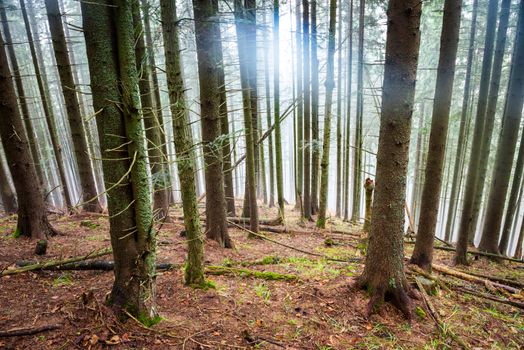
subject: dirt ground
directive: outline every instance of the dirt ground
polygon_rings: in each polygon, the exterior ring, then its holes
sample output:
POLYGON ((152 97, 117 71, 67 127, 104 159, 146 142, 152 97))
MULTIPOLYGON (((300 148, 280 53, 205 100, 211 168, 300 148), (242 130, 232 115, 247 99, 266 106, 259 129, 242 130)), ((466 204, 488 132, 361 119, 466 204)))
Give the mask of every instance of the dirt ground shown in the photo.
MULTIPOLYGON (((157 280, 157 302, 162 321, 148 329, 130 318, 126 323, 118 322, 104 303, 112 285, 113 273, 100 271, 44 271, 24 273, 0 278, 0 331, 16 328, 60 324, 60 328, 28 336, 0 338, 0 349, 303 349, 460 349, 450 334, 455 334, 473 349, 524 349, 524 318, 522 309, 483 299, 454 289, 441 289, 430 299, 444 324, 443 330, 438 328, 421 300, 415 300, 417 311, 410 323, 389 303, 385 303, 379 312, 367 319, 365 315, 368 298, 364 291, 352 289, 353 279, 363 270, 363 262, 342 263, 303 253, 260 239, 248 239, 245 231, 233 227, 230 232, 235 244, 235 249, 222 249, 213 242, 206 242, 206 264, 230 266, 296 275, 297 281, 275 281, 237 275, 207 276, 214 287, 207 290, 192 289, 183 285, 181 269, 159 272, 157 280)), ((110 247, 107 216, 67 216, 53 219, 52 223, 65 234, 50 239, 47 255, 43 258, 33 255, 34 241, 11 237, 17 220, 12 217, 0 219, 0 270, 13 268, 17 261, 59 259, 87 254, 97 249, 110 247)), ((332 236, 329 230, 317 231, 313 223, 301 224, 289 207, 287 225, 299 233, 267 233, 268 237, 291 246, 328 257, 340 259, 362 257, 359 238, 351 235, 335 241, 333 246, 325 246, 325 239, 332 236)), ((173 223, 165 223, 159 232, 158 261, 182 264, 186 253, 184 238, 179 236, 184 226, 175 219, 173 223)), ((524 282, 524 264, 508 262, 500 263, 479 259, 474 262, 470 270, 524 282)), ((359 228, 333 219, 330 227, 362 235, 359 228)), ((436 251, 436 261, 450 266, 450 252, 436 251)), ((275 210, 262 209, 260 217, 275 218, 275 210)), ((453 280, 480 291, 486 290, 484 286, 453 280)), ((408 257, 413 246, 408 244, 405 251, 408 257)), ((174 209, 170 216, 176 218, 180 213, 174 209)), ((110 260, 110 255, 99 259, 110 260)))

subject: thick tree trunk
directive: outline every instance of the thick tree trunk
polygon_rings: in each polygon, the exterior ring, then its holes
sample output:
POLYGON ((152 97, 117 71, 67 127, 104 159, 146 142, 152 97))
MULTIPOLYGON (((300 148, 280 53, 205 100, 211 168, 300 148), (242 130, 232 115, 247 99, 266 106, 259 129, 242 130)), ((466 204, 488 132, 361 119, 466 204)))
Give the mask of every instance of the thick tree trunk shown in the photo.
POLYGON ((466 149, 465 145, 467 137, 466 128, 468 123, 469 115, 468 111, 470 103, 472 70, 473 62, 473 58, 476 30, 478 6, 478 0, 473 0, 472 16, 469 40, 469 44, 467 58, 467 64, 464 85, 464 91, 461 114, 459 134, 457 143, 456 156, 454 164, 452 187, 445 229, 445 241, 450 242, 452 239, 453 226, 452 225, 455 216, 460 189, 459 184, 461 180, 462 171, 466 149))
POLYGON ((198 65, 200 93, 200 110, 205 173, 206 203, 206 236, 211 239, 216 240, 222 247, 231 248, 232 244, 228 232, 221 152, 214 149, 220 134, 220 91, 218 85, 218 76, 214 45, 215 45, 216 21, 217 12, 210 0, 193 0, 193 5, 195 20, 195 29, 198 65))
POLYGON ((166 65, 167 80, 173 123, 173 131, 177 161, 178 172, 180 183, 186 235, 188 246, 188 263, 185 268, 185 283, 191 285, 202 287, 205 283, 204 274, 204 241, 201 228, 197 203, 195 173, 195 152, 190 127, 190 122, 184 94, 184 84, 182 78, 182 70, 177 28, 177 19, 175 2, 170 0, 161 0, 161 14, 166 65))
POLYGON ((285 218, 284 209, 284 196, 283 173, 283 163, 281 137, 280 112, 280 66, 279 62, 280 58, 279 37, 279 18, 280 14, 279 9, 279 0, 274 0, 273 9, 273 54, 274 74, 273 78, 274 88, 274 109, 275 131, 275 165, 276 175, 277 199, 279 214, 279 220, 283 223, 285 218))
POLYGON ((169 171, 164 160, 162 148, 162 132, 155 109, 156 107, 153 101, 153 92, 151 88, 151 68, 148 63, 141 16, 139 0, 133 0, 133 21, 135 33, 135 52, 139 77, 139 86, 142 105, 142 109, 149 161, 150 168, 153 186, 153 207, 155 219, 162 221, 167 219, 169 208, 169 200, 168 191, 170 191, 169 184, 169 171))
POLYGON ((248 62, 248 56, 247 51, 249 47, 247 44, 248 39, 246 34, 249 32, 248 27, 245 23, 246 17, 240 0, 235 0, 235 10, 236 30, 238 45, 238 54, 240 63, 241 75, 241 83, 243 107, 245 136, 246 154, 246 175, 247 191, 244 199, 249 201, 248 210, 249 208, 250 227, 251 231, 258 233, 258 210, 256 190, 255 148, 259 146, 255 144, 256 134, 256 130, 252 124, 253 120, 251 111, 253 99, 250 98, 251 89, 249 83, 250 74, 248 62))
POLYGON ((13 75, 9 69, 7 54, 7 46, 0 32, 0 136, 15 189, 18 201, 18 220, 15 235, 19 235, 34 238, 43 239, 55 233, 47 219, 43 193, 39 181, 35 181, 37 177, 34 163, 30 151, 28 139, 25 133, 21 115, 17 103, 15 88, 13 84, 13 75))
POLYGON ((82 202, 81 207, 85 210, 91 212, 101 212, 101 208, 97 196, 97 191, 94 178, 92 165, 89 156, 89 149, 87 143, 82 116, 81 115, 69 57, 63 29, 62 25, 61 16, 57 0, 46 0, 45 2, 54 51, 57 63, 62 90, 66 105, 69 124, 71 131, 74 148, 74 152, 78 168, 82 194, 82 202))
MULTIPOLYGON (((496 44, 492 69, 488 100, 485 118, 481 149, 481 156, 479 164, 479 171, 477 185, 475 192, 475 198, 473 208, 473 222, 478 222, 483 195, 485 182, 488 169, 488 163, 495 120, 502 70, 509 17, 511 2, 510 0, 503 0, 501 6, 499 24, 496 40, 496 44)), ((472 244, 474 239, 474 231, 471 231, 469 239, 472 244)))
POLYGON ((311 150, 312 154, 311 165, 311 214, 317 214, 319 207, 318 201, 319 183, 320 149, 319 126, 319 79, 318 75, 319 71, 319 63, 317 55, 317 0, 312 0, 311 3, 311 81, 311 114, 312 122, 311 126, 312 136, 311 150))
POLYGON ((512 60, 512 65, 508 85, 505 104, 505 108, 502 121, 502 128, 498 144, 491 186, 487 203, 487 214, 484 224, 482 238, 479 245, 479 250, 491 253, 498 253, 498 248, 500 229, 512 167, 522 113, 524 98, 524 1, 520 1, 519 16, 512 60))
POLYGON ((455 263, 460 264, 467 264, 467 249, 469 241, 470 232, 475 232, 476 228, 476 222, 474 218, 473 208, 479 172, 479 167, 481 155, 480 151, 482 143, 486 108, 493 55, 494 42, 496 26, 498 3, 496 0, 489 0, 488 9, 481 78, 478 96, 477 114, 475 120, 475 128, 473 133, 472 150, 469 162, 463 204, 463 208, 459 228, 459 235, 455 257, 455 263))
POLYGON ((419 0, 390 0, 388 8, 388 25, 386 45, 386 57, 383 87, 381 123, 377 159, 377 168, 376 187, 368 250, 365 267, 358 284, 371 292, 371 299, 368 306, 368 314, 384 301, 385 295, 390 295, 396 306, 409 318, 411 314, 411 302, 407 294, 409 285, 404 274, 403 263, 404 206, 405 202, 406 177, 408 161, 412 110, 414 97, 420 35, 419 31, 421 8, 419 0))
POLYGON ((40 62, 43 63, 39 39, 34 40, 28 15, 26 9, 25 0, 20 0, 20 4, 25 26, 27 36, 29 41, 29 45, 41 101, 46 120, 47 127, 49 132, 60 179, 61 187, 61 192, 68 208, 72 208, 73 204, 68 188, 65 166, 57 130, 56 122, 53 110, 50 101, 50 94, 48 85, 45 76, 45 68, 43 64, 41 69, 40 62))
MULTIPOLYGON (((344 203, 343 205, 344 211, 344 221, 349 221, 349 203, 350 183, 349 179, 350 169, 350 139, 351 117, 352 90, 353 64, 353 0, 350 0, 349 18, 348 35, 349 39, 348 50, 347 87, 347 101, 345 139, 344 154, 345 152, 344 163, 344 195, 343 199, 344 203)), ((342 89, 341 84, 339 89, 342 89)))
POLYGON ((303 187, 303 217, 307 220, 311 220, 311 145, 311 81, 310 77, 311 73, 310 66, 310 41, 309 8, 309 0, 302 0, 303 14, 302 28, 303 40, 302 52, 303 64, 303 74, 304 118, 303 133, 304 137, 303 142, 303 178, 304 182, 303 187))
POLYGON ((460 27, 462 1, 446 0, 444 4, 444 12, 442 24, 440 52, 436 83, 428 157, 425 174, 425 179, 422 197, 420 222, 415 247, 410 262, 417 265, 423 269, 430 271, 433 254, 433 243, 435 234, 443 174, 447 136, 457 53, 460 27))
POLYGON ((114 2, 110 0, 97 0, 88 2, 82 2, 83 26, 90 72, 94 108, 98 113, 96 119, 103 152, 104 179, 107 191, 111 241, 115 264, 115 279, 109 300, 119 316, 125 318, 126 311, 143 322, 157 317, 155 301, 155 275, 156 245, 150 197, 151 192, 147 175, 147 155, 140 112, 141 108, 139 99, 138 80, 134 50, 134 36, 131 3, 121 0, 114 2), (116 9, 108 5, 117 5, 116 9))
POLYGON ((359 30, 358 53, 357 87, 357 106, 355 136, 354 163, 354 168, 353 173, 354 177, 353 188, 352 214, 351 221, 355 223, 360 220, 360 216, 362 185, 362 147, 363 141, 362 137, 363 121, 363 96, 364 52, 364 30, 365 20, 364 16, 365 6, 365 0, 360 0, 359 11, 359 30))
POLYGON ((321 174, 320 197, 319 209, 317 223, 317 227, 321 228, 325 228, 326 214, 328 199, 329 173, 330 144, 331 138, 332 96, 334 88, 334 61, 335 45, 336 19, 337 0, 330 0, 329 15, 328 44, 327 73, 325 85, 326 91, 325 106, 324 129, 321 166, 321 174))

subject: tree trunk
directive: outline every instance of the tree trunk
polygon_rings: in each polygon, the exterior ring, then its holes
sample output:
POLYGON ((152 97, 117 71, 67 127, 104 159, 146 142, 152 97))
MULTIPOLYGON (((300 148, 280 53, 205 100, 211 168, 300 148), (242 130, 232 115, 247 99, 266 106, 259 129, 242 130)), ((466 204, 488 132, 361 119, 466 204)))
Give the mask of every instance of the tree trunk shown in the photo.
POLYGON ((320 197, 319 209, 317 223, 317 227, 321 228, 325 228, 326 214, 328 199, 329 173, 330 144, 331 138, 332 97, 334 86, 334 65, 335 43, 337 0, 330 0, 329 15, 328 44, 327 73, 325 85, 326 91, 325 106, 324 129, 321 166, 321 174, 320 197))
MULTIPOLYGON (((350 158, 350 137, 351 115, 352 89, 353 64, 353 0, 350 0, 349 18, 348 37, 349 37, 348 52, 347 93, 347 105, 345 139, 345 145, 344 150, 345 154, 344 163, 344 206, 344 220, 349 221, 349 194, 350 184, 349 180, 350 158)), ((342 89, 341 84, 339 89, 342 89)))
POLYGON ((258 147, 255 143, 256 135, 256 130, 252 124, 253 120, 251 111, 253 99, 250 98, 251 89, 249 84, 250 76, 247 51, 250 47, 246 44, 248 40, 247 35, 249 31, 246 22, 246 17, 240 0, 235 0, 235 11, 236 29, 238 45, 238 54, 240 63, 241 75, 241 83, 243 107, 245 136, 246 154, 246 175, 247 191, 245 195, 246 200, 249 200, 249 205, 246 207, 249 209, 250 227, 251 231, 257 233, 258 231, 258 208, 256 198, 256 187, 255 148, 258 147))
MULTIPOLYGON (((488 162, 491 146, 491 141, 494 127, 499 91, 505 47, 509 17, 511 2, 510 0, 502 0, 501 7, 499 25, 497 34, 494 58, 492 69, 488 100, 485 118, 481 149, 481 156, 479 164, 479 172, 473 208, 474 215, 473 222, 477 224, 484 191, 484 187, 488 166, 488 162)), ((470 242, 474 242, 474 231, 470 231, 470 242)))
MULTIPOLYGON (((268 59, 269 55, 268 51, 264 49, 264 77, 266 108, 266 120, 268 129, 272 123, 271 95, 269 61, 268 59)), ((268 137, 268 154, 269 166, 268 170, 269 182, 269 207, 273 207, 275 204, 275 175, 273 149, 273 137, 271 133, 268 137)), ((263 32, 263 37, 264 47, 269 47, 268 35, 266 29, 263 32)), ((269 24, 266 19, 266 11, 264 11, 264 24, 269 27, 269 24)), ((273 66, 277 66, 275 62, 273 66)), ((278 9, 278 2, 277 4, 277 11, 278 9)), ((273 30, 275 30, 274 26, 273 30)))
POLYGON ((62 155, 62 151, 58 137, 55 116, 51 105, 49 88, 45 76, 45 68, 42 60, 40 59, 42 63, 42 67, 41 69, 38 56, 42 57, 40 50, 41 51, 39 37, 35 41, 31 29, 29 18, 25 5, 25 0, 20 0, 21 10, 29 43, 30 50, 34 68, 43 109, 45 115, 47 127, 49 132, 59 174, 61 186, 61 192, 68 208, 72 208, 73 204, 68 188, 65 166, 64 160, 62 155))
POLYGON ((301 13, 300 9, 302 0, 296 0, 296 38, 297 46, 296 50, 297 54, 296 56, 297 64, 297 94, 299 101, 298 100, 296 127, 297 131, 297 138, 296 142, 297 154, 297 172, 296 176, 297 180, 296 191, 296 203, 295 208, 300 209, 302 215, 304 215, 303 200, 302 201, 304 182, 304 131, 303 127, 304 109, 303 101, 304 101, 303 67, 302 50, 302 28, 301 13))
POLYGON ((0 193, 2 201, 3 206, 5 213, 9 215, 17 212, 17 203, 16 196, 13 190, 9 181, 11 175, 8 168, 6 169, 4 165, 3 157, 0 157, 0 193))
POLYGON ((368 314, 382 303, 386 295, 390 295, 396 306, 409 318, 411 314, 411 301, 407 294, 409 287, 403 268, 403 240, 405 216, 404 211, 407 167, 408 163, 411 121, 415 87, 420 35, 419 31, 421 8, 419 0, 390 0, 388 10, 388 25, 386 45, 386 57, 382 98, 382 107, 379 143, 377 155, 377 171, 375 196, 368 249, 364 271, 359 280, 359 285, 371 292, 371 299, 367 308, 368 314))
POLYGON ((195 20, 195 29, 200 91, 200 109, 204 162, 206 197, 206 236, 211 239, 216 240, 222 247, 231 248, 232 244, 228 233, 222 162, 221 152, 215 149, 217 140, 220 136, 220 94, 218 86, 217 62, 215 56, 216 51, 214 47, 215 43, 216 24, 215 19, 217 13, 211 1, 203 0, 193 0, 193 5, 195 20))
POLYGON ((318 201, 319 183, 320 151, 319 124, 319 79, 318 74, 320 69, 317 54, 317 9, 316 11, 317 0, 311 0, 311 72, 312 76, 311 93, 311 111, 312 123, 311 128, 312 134, 311 153, 312 151, 311 168, 311 214, 317 214, 319 207, 318 201))
POLYGON ((279 42, 279 0, 274 0, 273 9, 273 54, 274 74, 273 78, 274 88, 274 109, 275 131, 275 165, 276 175, 277 195, 277 199, 279 214, 279 220, 283 223, 285 218, 284 209, 284 196, 283 173, 283 163, 281 139, 280 110, 280 67, 279 63, 280 57, 279 42))
POLYGON ((421 206, 421 214, 415 247, 410 262, 430 272, 433 254, 433 244, 437 222, 437 218, 439 207, 439 199, 441 191, 447 136, 454 78, 459 37, 462 1, 446 0, 444 4, 444 12, 442 24, 440 52, 434 100, 431 130, 429 144, 429 149, 421 206))
POLYGON ((354 166, 353 199, 352 216, 351 221, 355 223, 360 220, 360 207, 362 187, 362 147, 363 141, 362 137, 363 121, 363 98, 364 50, 364 30, 365 20, 364 16, 365 6, 365 0, 360 0, 359 13, 359 30, 358 53, 357 87, 357 110, 356 119, 355 138, 354 161, 354 166))
POLYGON ((506 96, 505 107, 502 122, 502 128, 498 144, 491 186, 487 203, 487 214, 484 224, 482 238, 479 245, 479 250, 491 253, 498 253, 498 245, 501 225, 509 182, 518 135, 524 100, 524 1, 521 0, 519 8, 519 17, 517 25, 517 32, 515 40, 511 69, 506 96))
POLYGON ((473 134, 472 149, 469 162, 463 204, 463 208, 459 228, 459 235, 455 257, 455 263, 460 264, 467 264, 467 250, 470 232, 475 232, 476 226, 474 219, 473 207, 474 203, 476 184, 478 180, 480 160, 481 156, 480 150, 482 142, 487 101, 492 60, 497 17, 498 1, 494 0, 489 0, 488 9, 481 78, 478 99, 477 112, 475 122, 475 128, 473 134))
POLYGON ((4 4, 0 5, 0 20, 1 20, 4 33, 5 47, 6 47, 12 69, 16 90, 18 97, 20 109, 30 149, 30 155, 34 163, 37 176, 37 178, 40 182, 43 191, 47 191, 46 187, 47 183, 44 177, 40 156, 38 149, 37 138, 33 125, 34 121, 31 120, 31 116, 29 112, 29 103, 26 97, 22 79, 21 71, 19 67, 9 26, 4 4))
POLYGON ((83 121, 79 107, 79 102, 77 96, 71 67, 61 19, 61 15, 57 0, 46 0, 45 2, 54 51, 57 63, 62 90, 66 105, 69 124, 74 147, 74 152, 78 168, 82 194, 81 192, 82 200, 81 207, 85 210, 91 212, 101 212, 101 208, 97 196, 97 192, 93 172, 93 168, 89 156, 89 150, 86 138, 83 121))
POLYGON ((459 183, 462 177, 462 166, 464 162, 464 158, 466 153, 466 147, 465 147, 467 136, 466 131, 466 127, 469 117, 468 112, 469 104, 470 106, 471 83, 474 47, 476 31, 478 0, 473 0, 472 16, 469 40, 469 44, 467 58, 467 63, 464 86, 464 91, 461 114, 459 134, 457 143, 456 156, 454 163, 453 177, 451 194, 449 202, 449 206, 445 230, 445 241, 450 242, 452 239, 453 226, 452 225, 456 210, 460 189, 459 183))
POLYGON ((373 192, 375 187, 374 182, 371 178, 366 178, 364 185, 365 193, 365 220, 363 228, 364 232, 368 232, 371 224, 372 212, 373 192))
POLYGON ((178 172, 180 183, 186 235, 188 246, 188 263, 185 268, 185 284, 203 287, 205 283, 204 274, 204 241, 201 228, 197 203, 195 173, 195 154, 193 140, 191 134, 189 117, 184 94, 184 84, 182 78, 182 69, 178 39, 176 9, 175 2, 170 0, 161 0, 161 14, 166 65, 167 80, 173 123, 173 131, 177 161, 178 172))
POLYGON ((15 189, 18 201, 18 218, 15 236, 25 236, 40 239, 44 239, 49 235, 56 233, 47 220, 44 198, 39 181, 35 181, 37 178, 35 165, 31 156, 28 139, 25 133, 21 115, 17 103, 15 88, 13 84, 13 75, 9 69, 6 46, 0 32, 0 114, 1 118, 0 127, 0 136, 15 189))
MULTIPOLYGON (((342 166, 343 162, 342 143, 342 108, 341 110, 342 90, 341 88, 342 84, 342 28, 343 27, 342 20, 342 12, 341 9, 338 13, 338 38, 337 45, 338 49, 337 62, 337 69, 338 73, 337 78, 337 104, 336 135, 336 176, 337 180, 336 185, 336 216, 341 218, 345 199, 342 194, 344 189, 343 184, 343 175, 342 166)), ((352 5, 352 0, 349 1, 352 5)), ((350 19, 351 17, 351 11, 350 13, 350 19)))
POLYGON ((156 243, 150 197, 151 192, 147 175, 147 155, 141 120, 140 94, 138 88, 138 76, 134 51, 134 36, 131 3, 121 0, 114 2, 110 0, 97 0, 81 3, 84 33, 91 79, 94 110, 99 111, 96 118, 103 154, 104 179, 107 192, 111 242, 113 250, 115 266, 115 279, 109 300, 120 317, 125 318, 126 311, 144 323, 157 317, 155 294, 155 277, 156 243), (108 5, 118 5, 114 9, 108 5))
POLYGON ((155 109, 153 98, 153 92, 151 88, 151 68, 148 63, 141 16, 139 0, 133 0, 133 21, 135 33, 135 52, 137 65, 137 69, 139 76, 139 86, 142 105, 142 109, 149 161, 150 168, 153 186, 153 204, 154 216, 156 220, 163 221, 168 217, 169 207, 169 202, 168 191, 170 191, 169 184, 169 171, 164 160, 162 145, 161 129, 155 109))
POLYGON ((303 217, 307 220, 311 220, 311 145, 311 108, 310 71, 310 50, 309 17, 309 0, 302 0, 303 14, 302 29, 303 27, 303 44, 302 48, 303 58, 303 74, 304 118, 303 133, 304 137, 303 142, 303 178, 304 182, 303 187, 303 217))

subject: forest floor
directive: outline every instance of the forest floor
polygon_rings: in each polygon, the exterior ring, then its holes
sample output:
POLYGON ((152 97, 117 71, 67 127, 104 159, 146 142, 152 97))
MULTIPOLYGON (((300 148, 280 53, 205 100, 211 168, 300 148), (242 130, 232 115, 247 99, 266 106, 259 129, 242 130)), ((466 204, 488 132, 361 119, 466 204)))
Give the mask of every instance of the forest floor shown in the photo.
MULTIPOLYGON (((266 233, 267 237, 290 246, 325 256, 308 255, 261 239, 248 239, 245 231, 237 228, 230 229, 235 249, 222 249, 213 242, 206 242, 206 264, 238 267, 299 276, 296 281, 277 281, 245 276, 244 274, 207 276, 214 287, 207 290, 194 289, 184 286, 182 269, 175 269, 159 272, 157 280, 157 302, 162 321, 148 329, 130 318, 126 323, 118 322, 104 302, 112 287, 113 273, 100 271, 39 271, 0 277, 0 331, 20 327, 33 327, 59 323, 61 328, 29 336, 0 338, 0 349, 307 349, 460 349, 452 334, 474 349, 521 349, 524 345, 524 318, 522 309, 477 297, 452 288, 441 288, 430 298, 444 325, 439 329, 421 300, 415 300, 417 311, 409 323, 390 303, 385 303, 378 313, 367 319, 365 315, 368 298, 366 291, 352 289, 353 280, 363 269, 363 260, 351 263, 331 261, 325 257, 337 259, 362 258, 361 227, 335 220, 330 221, 331 229, 318 231, 313 223, 301 224, 289 207, 287 226, 298 231, 294 233, 266 233), (333 229, 344 230, 352 234, 338 235, 333 245, 326 246, 326 238, 333 238, 333 229)), ((12 268, 17 261, 59 259, 87 254, 95 250, 110 246, 107 216, 69 216, 56 218, 51 222, 64 234, 50 239, 47 256, 37 259, 33 253, 34 241, 13 238, 12 233, 17 221, 13 216, 0 220, 0 270, 12 268)), ((158 262, 182 264, 186 255, 186 245, 180 233, 183 229, 182 222, 175 221, 163 225, 159 233, 158 262)), ((498 263, 478 258, 468 270, 524 282, 524 264, 508 262, 498 263)), ((436 250, 435 261, 443 265, 451 265, 451 252, 436 250)), ((486 287, 457 279, 453 281, 479 291, 486 287)), ((276 216, 275 210, 261 209, 260 217, 271 218, 276 216)), ((410 255, 413 245, 406 244, 406 256, 410 255)), ((176 218, 181 213, 173 209, 172 217, 176 218)), ((109 255, 99 259, 111 260, 109 255)))

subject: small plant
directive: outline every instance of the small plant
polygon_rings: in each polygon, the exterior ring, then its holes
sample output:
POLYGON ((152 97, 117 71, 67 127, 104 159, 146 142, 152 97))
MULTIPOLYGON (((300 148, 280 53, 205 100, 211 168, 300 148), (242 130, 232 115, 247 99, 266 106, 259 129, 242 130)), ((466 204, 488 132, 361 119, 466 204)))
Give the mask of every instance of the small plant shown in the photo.
POLYGON ((53 287, 56 287, 69 285, 73 284, 73 281, 71 275, 67 273, 63 273, 65 274, 62 274, 53 281, 53 287))
POLYGON ((422 319, 426 318, 427 314, 426 313, 421 307, 417 306, 415 310, 416 314, 422 319))
POLYGON ((157 315, 152 318, 147 316, 143 314, 140 314, 138 317, 138 321, 142 324, 147 328, 149 328, 161 322, 164 319, 159 315, 157 315))
POLYGON ((254 287, 256 295, 262 299, 265 303, 269 303, 270 297, 271 297, 271 293, 267 286, 263 283, 259 284, 254 287))

